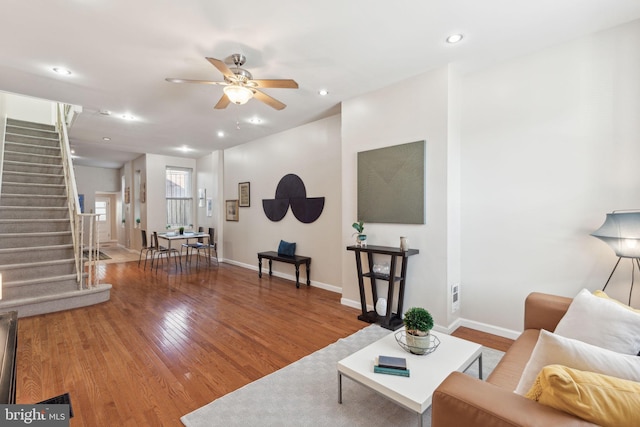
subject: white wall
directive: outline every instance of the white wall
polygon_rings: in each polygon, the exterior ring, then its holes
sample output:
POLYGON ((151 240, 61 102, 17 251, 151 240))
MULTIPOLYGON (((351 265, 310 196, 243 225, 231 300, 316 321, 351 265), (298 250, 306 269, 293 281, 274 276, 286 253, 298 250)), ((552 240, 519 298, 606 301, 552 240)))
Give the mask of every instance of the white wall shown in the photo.
MULTIPOLYGON (((462 314, 465 319, 515 330, 522 329, 523 303, 528 292, 537 291, 573 296, 583 287, 592 290, 602 288, 616 259, 612 250, 589 234, 601 225, 607 211, 640 208, 640 182, 637 163, 640 156, 640 20, 632 23, 501 64, 466 77, 463 81, 462 152, 462 314)), ((630 267, 628 260, 623 262, 624 271, 607 290, 625 302, 628 297, 630 267)), ((640 299, 637 291, 636 306, 640 299)))
MULTIPOLYGON (((280 239, 298 244, 296 254, 312 257, 311 278, 314 285, 339 290, 341 281, 340 264, 343 251, 340 226, 341 210, 340 130, 340 116, 328 118, 224 151, 224 200, 238 199, 238 182, 250 182, 250 207, 239 208, 239 222, 224 221, 223 251, 225 260, 251 268, 257 269, 257 252, 277 250, 280 239), (262 199, 273 199, 277 185, 281 178, 289 173, 298 175, 304 182, 308 197, 325 197, 324 209, 318 220, 309 224, 299 223, 290 210, 280 222, 272 222, 266 217, 262 205, 262 199)), ((294 277, 294 267, 288 264, 274 263, 274 271, 289 277, 294 277)), ((305 273, 301 273, 301 281, 306 279, 305 273)))
POLYGON ((55 103, 51 101, 3 92, 1 94, 5 100, 6 113, 9 118, 47 124, 55 124, 55 103))
POLYGON ((95 202, 95 192, 110 193, 120 192, 120 174, 119 170, 115 169, 74 165, 74 172, 76 179, 76 183, 78 194, 84 194, 85 206, 86 213, 93 213, 95 202))
MULTIPOLYGON (((146 202, 143 206, 144 213, 141 218, 142 222, 142 228, 147 230, 148 236, 154 232, 165 232, 167 223, 166 208, 166 169, 169 165, 173 167, 192 168, 194 175, 192 192, 194 199, 194 204, 197 204, 196 174, 196 160, 178 157, 173 157, 150 154, 145 154, 146 168, 146 177, 146 181, 147 191, 146 202)), ((140 232, 135 230, 136 239, 132 240, 135 244, 134 249, 140 249, 140 232)), ((136 168, 143 170, 143 165, 136 168)), ((136 167, 131 173, 135 173, 136 167)))
MULTIPOLYGON (((223 231, 222 227, 221 218, 222 209, 224 204, 221 196, 222 192, 223 156, 223 151, 216 151, 197 160, 196 167, 197 167, 196 184, 197 189, 202 189, 206 190, 206 199, 212 199, 213 206, 211 218, 206 216, 206 200, 204 207, 199 207, 197 197, 196 200, 196 211, 197 215, 195 227, 203 226, 205 231, 210 227, 215 228, 214 239, 222 241, 221 236, 223 231)), ((218 250, 218 256, 223 257, 221 246, 218 250)))
MULTIPOLYGON (((426 140, 426 225, 392 224, 365 224, 368 244, 399 247, 399 236, 408 236, 410 247, 419 249, 420 253, 409 258, 404 309, 414 306, 423 306, 431 312, 437 325, 447 327, 453 318, 449 313, 447 295, 449 269, 448 264, 448 245, 457 243, 448 241, 448 124, 449 70, 445 67, 345 102, 342 107, 342 153, 343 207, 340 231, 342 239, 340 250, 342 262, 343 303, 360 308, 358 286, 354 253, 345 251, 346 246, 353 244, 351 224, 357 219, 357 152, 422 140, 426 140)), ((386 285, 377 291, 387 295, 386 285)))

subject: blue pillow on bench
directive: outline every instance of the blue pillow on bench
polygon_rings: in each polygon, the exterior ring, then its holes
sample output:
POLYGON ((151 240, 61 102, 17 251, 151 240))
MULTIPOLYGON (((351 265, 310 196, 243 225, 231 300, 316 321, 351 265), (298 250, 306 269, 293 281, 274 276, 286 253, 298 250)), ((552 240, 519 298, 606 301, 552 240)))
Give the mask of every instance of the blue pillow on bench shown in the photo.
POLYGON ((281 240, 279 244, 278 251, 278 255, 294 256, 296 247, 296 243, 291 243, 281 240))

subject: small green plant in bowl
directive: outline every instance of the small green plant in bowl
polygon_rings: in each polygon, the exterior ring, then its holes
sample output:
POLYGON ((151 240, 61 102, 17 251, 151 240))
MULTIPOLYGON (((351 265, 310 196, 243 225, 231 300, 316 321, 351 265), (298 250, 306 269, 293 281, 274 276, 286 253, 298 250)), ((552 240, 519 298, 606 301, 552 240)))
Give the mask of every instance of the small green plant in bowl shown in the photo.
POLYGON ((352 234, 356 236, 356 246, 365 246, 367 237, 363 232, 364 228, 364 222, 360 220, 361 221, 355 222, 351 225, 356 231, 356 233, 352 234))
POLYGON ((432 316, 426 309, 419 307, 412 307, 406 311, 403 318, 403 322, 405 326, 407 345, 412 353, 419 354, 425 354, 429 348, 431 341, 429 334, 434 325, 434 321, 432 316))

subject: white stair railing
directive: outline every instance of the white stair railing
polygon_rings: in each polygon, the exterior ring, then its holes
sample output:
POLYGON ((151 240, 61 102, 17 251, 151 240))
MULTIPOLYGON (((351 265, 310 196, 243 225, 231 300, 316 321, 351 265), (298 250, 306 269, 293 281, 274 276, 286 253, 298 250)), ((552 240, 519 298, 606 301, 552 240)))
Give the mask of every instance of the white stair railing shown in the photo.
POLYGON ((78 284, 80 289, 90 289, 98 284, 99 280, 96 272, 98 261, 99 255, 99 242, 97 230, 96 214, 90 214, 82 213, 80 207, 68 136, 66 118, 71 106, 64 104, 58 103, 56 110, 56 127, 59 134, 62 160, 63 165, 71 227, 78 284), (84 277, 84 248, 88 246, 87 279, 85 284, 84 277))

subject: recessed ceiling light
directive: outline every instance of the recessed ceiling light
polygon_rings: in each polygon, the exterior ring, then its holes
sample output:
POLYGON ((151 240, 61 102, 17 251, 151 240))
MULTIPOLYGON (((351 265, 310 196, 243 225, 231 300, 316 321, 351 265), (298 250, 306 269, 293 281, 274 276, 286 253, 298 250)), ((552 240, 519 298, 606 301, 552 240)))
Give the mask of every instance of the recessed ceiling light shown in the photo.
POLYGON ((217 136, 222 138, 225 135, 223 131, 218 131, 217 134, 217 136))
POLYGON ((58 67, 53 67, 52 70, 56 73, 62 75, 70 75, 73 73, 69 70, 64 68, 58 67))
POLYGON ((447 43, 451 43, 451 44, 460 42, 463 38, 463 35, 461 34, 453 34, 446 38, 447 43))
POLYGON ((178 151, 179 150, 186 153, 187 152, 193 151, 192 149, 185 145, 181 146, 183 147, 178 147, 178 151))
POLYGON ((123 114, 121 117, 126 120, 131 120, 129 121, 135 120, 135 117, 132 115, 127 114, 123 114))
POLYGON ((325 89, 321 89, 318 91, 319 95, 324 96, 328 95, 329 91, 325 89))
POLYGON ((100 111, 99 109, 99 113, 102 115, 111 115, 111 111, 105 109, 101 109, 100 111))
POLYGON ((259 118, 255 117, 253 118, 249 119, 250 123, 255 124, 259 124, 263 121, 259 118))
POLYGON ((73 149, 70 150, 71 154, 75 154, 75 150, 73 149))
POLYGON ((110 141, 111 139, 110 137, 106 137, 106 136, 102 138, 104 142, 105 141, 110 141))

